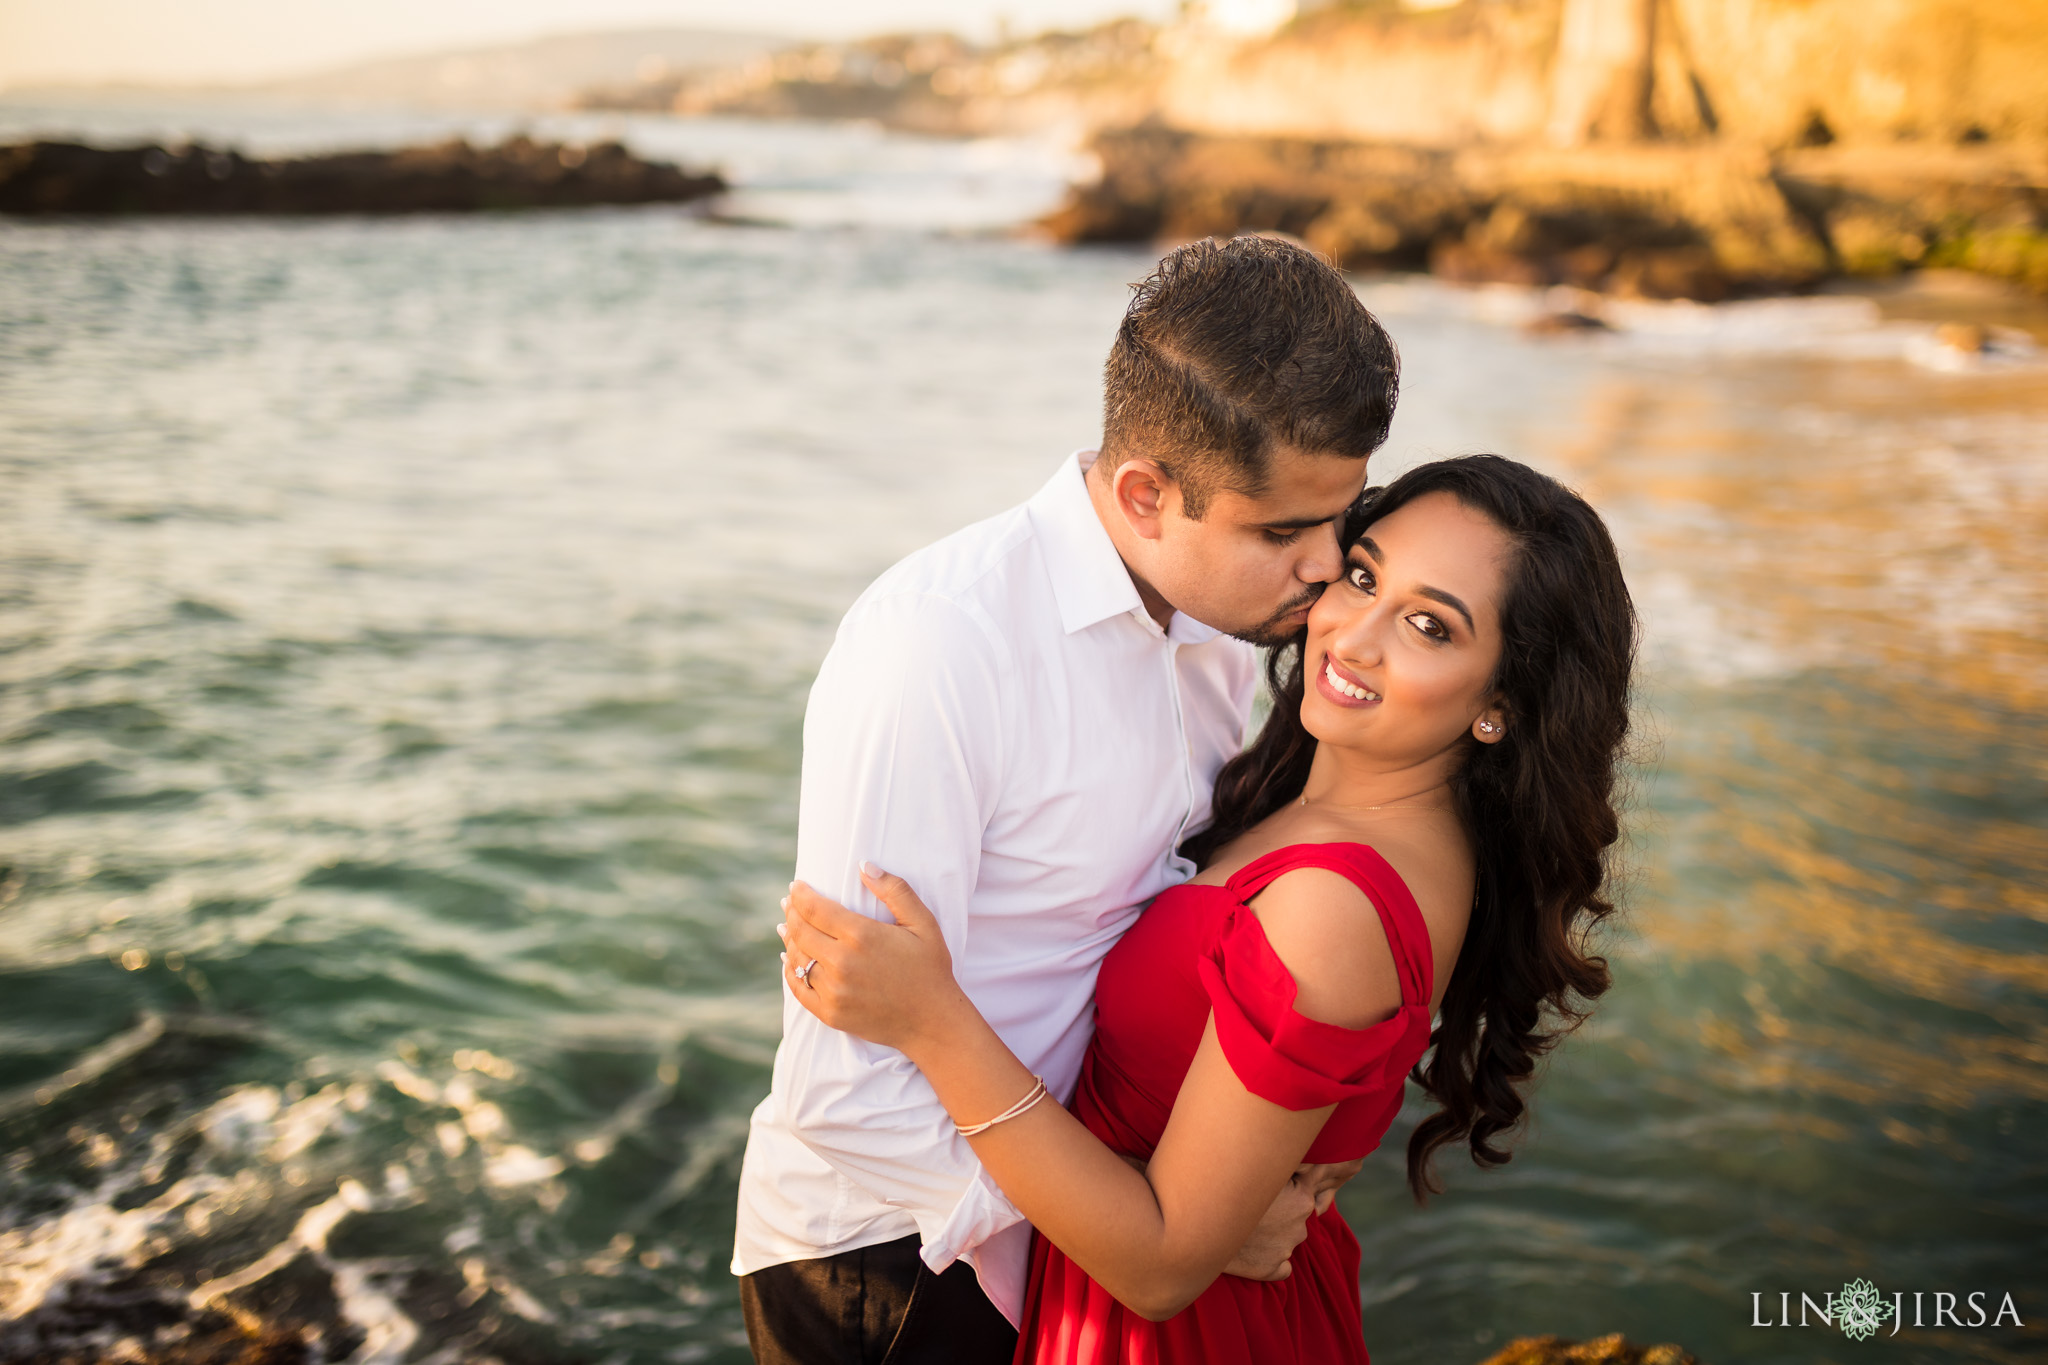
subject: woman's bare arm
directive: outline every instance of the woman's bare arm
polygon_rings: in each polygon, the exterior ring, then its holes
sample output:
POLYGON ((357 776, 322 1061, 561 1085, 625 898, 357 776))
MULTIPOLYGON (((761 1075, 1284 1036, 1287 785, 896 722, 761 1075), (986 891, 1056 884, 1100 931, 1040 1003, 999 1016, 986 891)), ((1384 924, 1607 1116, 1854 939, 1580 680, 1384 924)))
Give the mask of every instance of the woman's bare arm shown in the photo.
MULTIPOLYGON (((1247 1092, 1222 1052, 1209 1025, 1158 1148, 1143 1171, 1134 1169, 1056 1104, 1044 1103, 969 1140, 984 1167, 1033 1224, 1122 1303, 1155 1321, 1179 1312, 1220 1274, 1286 1184, 1332 1110, 1292 1111, 1247 1092)), ((972 1126, 1006 1110, 1030 1090, 1034 1080, 959 989, 931 914, 898 878, 866 879, 899 922, 892 926, 855 914, 798 886, 791 894, 786 975, 799 1001, 827 1023, 900 1050, 920 1068, 955 1121, 972 1126), (819 962, 800 982, 793 970, 813 957, 819 962)), ((1400 1001, 1391 958, 1369 902, 1343 879, 1325 873, 1336 887, 1292 873, 1262 896, 1259 911, 1316 1017, 1353 1027, 1387 1016, 1400 1001), (1393 989, 1384 1003, 1365 999, 1376 983, 1393 989), (1360 907, 1373 932, 1360 935, 1360 907)))

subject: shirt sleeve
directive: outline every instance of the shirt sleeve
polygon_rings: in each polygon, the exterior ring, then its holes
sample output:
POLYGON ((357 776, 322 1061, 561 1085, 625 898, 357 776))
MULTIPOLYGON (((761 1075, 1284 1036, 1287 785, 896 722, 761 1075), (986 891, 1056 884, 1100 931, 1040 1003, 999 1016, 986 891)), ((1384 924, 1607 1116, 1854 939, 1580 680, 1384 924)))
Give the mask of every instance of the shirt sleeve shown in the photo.
MULTIPOLYGON (((905 878, 934 913, 956 962, 972 949, 966 910, 977 882, 983 833, 994 814, 1005 758, 1003 645, 980 620, 947 598, 900 593, 862 602, 847 616, 814 684, 805 719, 796 871, 799 878, 850 908, 880 919, 886 913, 858 882, 857 865, 867 859, 905 878)), ((775 1082, 789 1127, 807 1147, 881 1203, 906 1210, 918 1223, 928 1263, 939 1269, 1023 1218, 986 1176, 923 1076, 901 1053, 826 1027, 787 995, 775 1082)))

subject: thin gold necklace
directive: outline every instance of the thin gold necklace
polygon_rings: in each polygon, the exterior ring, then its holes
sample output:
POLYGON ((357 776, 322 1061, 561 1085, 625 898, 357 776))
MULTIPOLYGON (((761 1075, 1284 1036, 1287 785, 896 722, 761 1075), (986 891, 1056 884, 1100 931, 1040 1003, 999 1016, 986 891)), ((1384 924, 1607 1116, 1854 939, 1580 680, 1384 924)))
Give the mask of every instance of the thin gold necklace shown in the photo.
MULTIPOLYGON (((1328 809, 1359 812, 1380 811, 1386 809, 1396 803, 1390 802, 1383 805, 1365 806, 1350 805, 1330 802, 1321 802, 1317 804, 1328 809)), ((1304 791, 1297 804, 1306 808, 1309 804, 1309 799, 1304 791)), ((1409 809, 1427 810, 1442 810, 1443 806, 1410 807, 1409 809)), ((1396 801, 1410 799, 1396 797, 1396 801)))

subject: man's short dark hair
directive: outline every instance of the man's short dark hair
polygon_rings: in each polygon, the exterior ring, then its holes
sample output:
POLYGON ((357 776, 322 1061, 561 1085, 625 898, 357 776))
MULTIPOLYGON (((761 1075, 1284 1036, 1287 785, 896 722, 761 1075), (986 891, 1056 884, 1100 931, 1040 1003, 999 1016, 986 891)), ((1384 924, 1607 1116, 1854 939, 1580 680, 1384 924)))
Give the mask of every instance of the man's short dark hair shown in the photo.
POLYGON ((1154 459, 1180 485, 1186 516, 1199 518, 1219 488, 1254 496, 1263 492, 1273 451, 1282 446, 1321 456, 1364 459, 1386 440, 1398 391, 1398 357, 1393 341, 1330 262, 1304 247, 1276 238, 1243 236, 1224 241, 1203 239, 1170 252, 1136 288, 1105 366, 1104 456, 1112 470, 1134 456, 1154 459))

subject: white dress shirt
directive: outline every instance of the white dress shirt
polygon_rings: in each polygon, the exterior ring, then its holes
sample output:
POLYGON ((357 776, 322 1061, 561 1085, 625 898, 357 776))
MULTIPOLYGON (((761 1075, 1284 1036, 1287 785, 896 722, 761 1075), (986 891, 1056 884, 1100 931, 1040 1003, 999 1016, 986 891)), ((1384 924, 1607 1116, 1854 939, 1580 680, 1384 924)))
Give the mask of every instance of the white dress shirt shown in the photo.
MULTIPOLYGON (((1087 496, 1086 450, 1068 458, 1029 502, 908 556, 873 583, 846 614, 810 694, 804 730, 796 874, 826 895, 877 918, 884 914, 855 875, 864 858, 906 878, 940 921, 961 986, 1016 1055, 1064 1102, 1071 1098, 1092 1026, 1097 965, 1150 899, 1194 871, 1175 846, 1208 818, 1214 776, 1243 743, 1258 672, 1253 648, 1178 614, 1164 632, 1150 616, 1087 496)), ((899 1053, 826 1027, 787 996, 771 1092, 754 1113, 741 1177, 734 1274, 918 1235, 925 1263, 936 1272, 966 1256, 995 1306, 1018 1322, 1026 1290, 1029 1225, 986 1175, 923 1076, 899 1053)))

